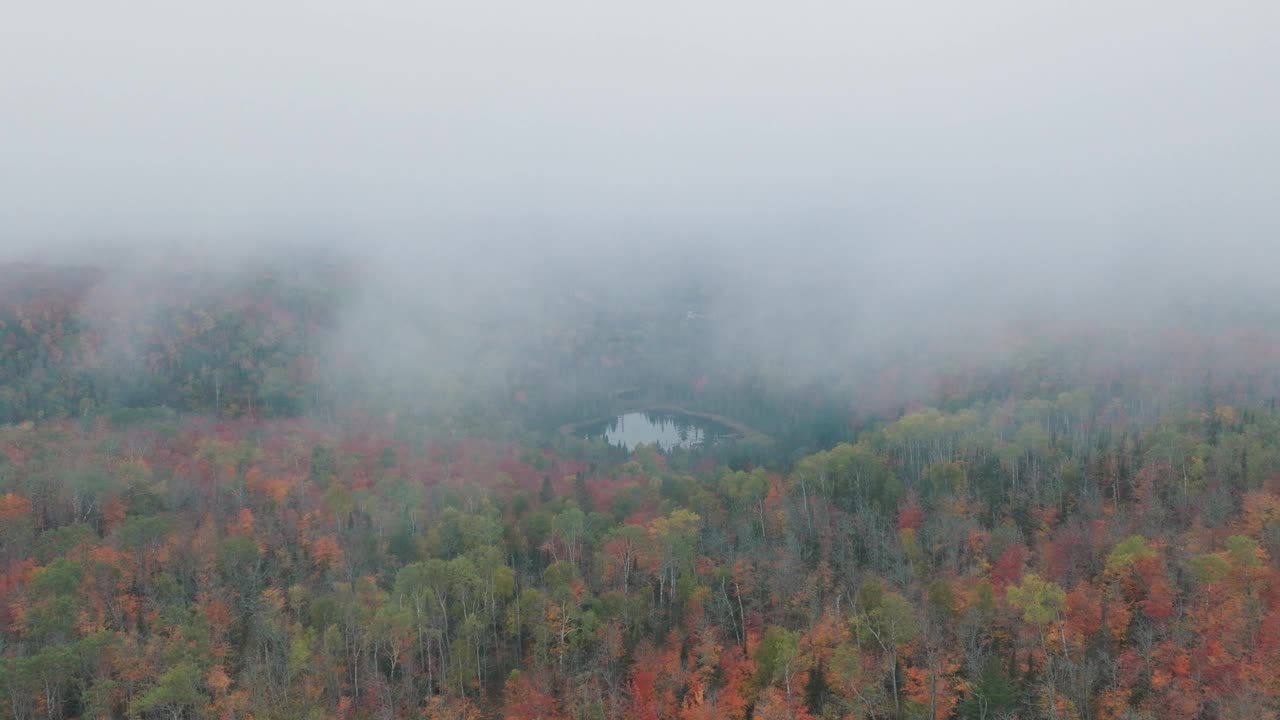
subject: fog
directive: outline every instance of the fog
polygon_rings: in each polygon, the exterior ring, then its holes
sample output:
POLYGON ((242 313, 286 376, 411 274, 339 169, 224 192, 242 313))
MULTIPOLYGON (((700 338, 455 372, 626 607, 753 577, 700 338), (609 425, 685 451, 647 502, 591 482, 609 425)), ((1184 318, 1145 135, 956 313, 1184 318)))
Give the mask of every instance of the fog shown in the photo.
POLYGON ((781 377, 834 373, 865 353, 927 347, 939 355, 977 353, 1008 327, 1057 323, 1138 328, 1171 303, 1227 299, 1246 304, 1273 292, 1280 207, 1273 199, 1280 163, 1280 6, 1271 2, 721 2, 308 2, 175 4, 137 0, 127 3, 25 3, 6 8, 0 35, 0 248, 7 259, 36 256, 127 267, 181 265, 238 268, 324 251, 359 278, 335 344, 374 345, 380 369, 501 365, 529 351, 573 293, 613 312, 683 288, 698 288, 709 323, 707 352, 763 356, 781 377))

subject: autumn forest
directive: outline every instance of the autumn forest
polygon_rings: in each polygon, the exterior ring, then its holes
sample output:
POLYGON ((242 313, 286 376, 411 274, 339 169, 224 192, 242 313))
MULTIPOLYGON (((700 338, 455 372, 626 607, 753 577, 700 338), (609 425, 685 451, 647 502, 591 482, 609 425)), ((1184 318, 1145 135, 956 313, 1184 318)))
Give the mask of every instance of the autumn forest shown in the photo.
POLYGON ((23 264, 0 267, 0 717, 38 719, 665 719, 1094 720, 1270 717, 1280 694, 1280 423, 1277 337, 1249 313, 1150 332, 1127 346, 1141 362, 1117 362, 1112 339, 1066 330, 1009 336, 1001 359, 952 366, 927 378, 903 357, 848 377, 769 385, 768 370, 709 356, 695 289, 627 315, 579 298, 583 309, 528 331, 536 340, 518 365, 453 369, 428 378, 359 372, 360 357, 332 340, 350 279, 332 266, 291 264, 233 276, 107 274, 93 267, 23 264), (694 447, 618 446, 563 430, 563 423, 658 402, 736 419, 756 433, 694 447))

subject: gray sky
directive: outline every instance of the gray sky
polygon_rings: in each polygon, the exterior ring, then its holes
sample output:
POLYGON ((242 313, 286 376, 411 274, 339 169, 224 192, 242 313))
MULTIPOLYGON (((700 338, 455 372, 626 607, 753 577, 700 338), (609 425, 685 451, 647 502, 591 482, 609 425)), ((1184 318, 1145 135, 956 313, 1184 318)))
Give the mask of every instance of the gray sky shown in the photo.
MULTIPOLYGON (((747 348, 775 357, 788 375, 847 366, 860 353, 920 345, 963 355, 1009 325, 1063 322, 1141 328, 1149 310, 1183 297, 1280 297, 1275 260, 1280 227, 1280 3, 1269 0, 842 2, 489 0, 484 2, 43 0, 0 0, 0 257, 55 245, 82 259, 110 244, 143 243, 149 263, 168 262, 155 248, 230 257, 314 241, 366 259, 366 285, 340 336, 359 348, 378 341, 392 364, 417 372, 425 362, 467 367, 480 347, 521 357, 521 332, 554 306, 547 293, 594 283, 619 304, 661 290, 657 278, 715 270, 721 287, 713 333, 728 356, 747 348)), ((138 256, 107 254, 120 265, 138 256)))
POLYGON ((799 222, 924 250, 961 243, 974 253, 1022 252, 1031 245, 1161 239, 1199 246, 1210 233, 1226 241, 1271 242, 1280 217, 1273 195, 1280 162, 1280 3, 1265 1, 982 2, 548 2, 224 1, 5 2, 0 16, 0 241, 15 243, 45 237, 356 236, 420 240, 444 227, 519 238, 527 222, 551 235, 608 235, 624 228, 703 228, 709 236, 732 239, 755 227, 799 222))

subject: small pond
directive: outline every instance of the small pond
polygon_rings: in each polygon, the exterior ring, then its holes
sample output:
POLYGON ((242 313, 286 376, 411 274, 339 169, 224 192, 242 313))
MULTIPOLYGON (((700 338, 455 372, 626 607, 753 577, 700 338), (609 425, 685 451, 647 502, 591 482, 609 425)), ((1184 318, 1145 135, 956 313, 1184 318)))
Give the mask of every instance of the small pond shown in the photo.
POLYGON ((694 448, 722 439, 736 438, 738 434, 732 429, 714 421, 705 418, 678 412, 658 411, 643 411, 623 414, 605 422, 581 425, 576 428, 580 434, 592 439, 602 437, 610 444, 632 450, 639 444, 656 444, 663 450, 670 450, 677 447, 694 448))

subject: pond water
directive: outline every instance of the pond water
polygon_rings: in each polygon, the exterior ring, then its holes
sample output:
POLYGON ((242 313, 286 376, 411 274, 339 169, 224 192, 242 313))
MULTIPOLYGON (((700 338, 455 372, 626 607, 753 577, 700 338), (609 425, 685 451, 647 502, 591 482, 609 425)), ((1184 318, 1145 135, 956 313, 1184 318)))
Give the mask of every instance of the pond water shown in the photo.
POLYGON ((737 434, 731 429, 708 419, 676 412, 643 411, 624 414, 606 422, 580 426, 580 432, 588 438, 603 438, 610 444, 632 450, 640 444, 657 444, 662 450, 670 450, 677 447, 694 448, 720 439, 733 437, 737 434))

